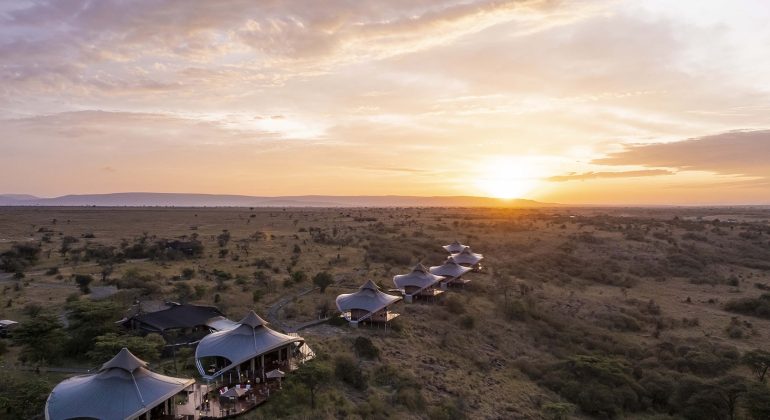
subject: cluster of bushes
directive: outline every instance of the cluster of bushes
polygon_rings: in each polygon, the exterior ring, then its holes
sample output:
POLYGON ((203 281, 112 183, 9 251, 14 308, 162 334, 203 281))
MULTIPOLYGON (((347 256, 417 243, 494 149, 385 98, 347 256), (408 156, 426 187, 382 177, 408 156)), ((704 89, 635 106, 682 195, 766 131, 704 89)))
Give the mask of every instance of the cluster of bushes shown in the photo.
MULTIPOLYGON (((677 415, 687 419, 724 418, 734 418, 740 408, 750 413, 758 413, 770 408, 766 403, 770 397, 770 391, 765 386, 740 377, 728 376, 718 378, 698 376, 671 370, 645 362, 635 365, 625 359, 617 357, 578 355, 559 362, 541 365, 537 370, 529 372, 539 384, 558 393, 564 398, 578 406, 584 413, 600 418, 618 418, 628 413, 655 412, 677 415), (749 389, 760 398, 749 397, 749 389)), ((767 417, 752 417, 760 420, 767 417)))
POLYGON ((336 246, 346 246, 352 244, 354 237, 348 232, 340 232, 339 228, 335 227, 330 229, 317 227, 310 227, 307 231, 310 235, 312 241, 318 244, 336 246))
POLYGON ((159 293, 160 289, 159 280, 151 274, 143 273, 137 269, 132 268, 125 271, 123 275, 120 278, 111 280, 110 283, 114 284, 119 289, 138 289, 142 295, 150 295, 159 293))
POLYGON ((145 258, 153 260, 166 261, 173 261, 198 258, 203 255, 204 248, 202 243, 198 239, 181 240, 159 239, 152 240, 145 235, 138 238, 131 244, 124 242, 121 245, 122 257, 133 259, 141 259, 145 258))
POLYGON ((17 419, 29 419, 40 418, 46 400, 50 391, 55 385, 36 375, 31 376, 26 374, 21 374, 17 375, 5 370, 0 377, 0 418, 17 419))
POLYGON ((40 255, 41 249, 39 243, 18 243, 12 245, 11 249, 0 254, 0 270, 3 271, 16 273, 20 273, 37 262, 40 255))
POLYGON ((756 298, 744 298, 731 301, 725 304, 725 309, 729 311, 757 317, 770 319, 770 293, 766 293, 756 298))
POLYGON ((446 258, 446 254, 441 248, 436 246, 435 239, 431 238, 415 237, 405 237, 393 238, 373 235, 368 238, 368 243, 362 247, 366 250, 365 258, 369 261, 389 264, 394 266, 407 267, 415 263, 418 258, 427 261, 441 262, 446 258))
MULTIPOLYGON (((702 339, 673 342, 665 341, 654 347, 641 347, 586 325, 577 324, 547 313, 540 313, 537 319, 531 318, 527 325, 536 345, 547 349, 559 362, 542 362, 520 359, 517 363, 518 368, 542 386, 555 392, 587 414, 599 418, 619 418, 631 413, 662 413, 690 419, 717 418, 731 418, 739 412, 754 415, 755 419, 766 418, 752 413, 763 413, 770 405, 761 401, 770 401, 770 392, 762 382, 770 364, 770 357, 763 353, 741 357, 736 348, 702 339), (741 363, 748 365, 757 377, 758 381, 726 375, 741 363)), ((657 312, 655 303, 648 303, 644 306, 651 315, 657 312)))

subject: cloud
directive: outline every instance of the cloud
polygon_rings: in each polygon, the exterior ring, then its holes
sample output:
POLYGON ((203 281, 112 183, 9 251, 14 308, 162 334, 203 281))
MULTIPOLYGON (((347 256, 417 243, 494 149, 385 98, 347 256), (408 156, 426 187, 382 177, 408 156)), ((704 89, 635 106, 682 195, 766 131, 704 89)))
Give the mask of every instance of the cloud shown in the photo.
POLYGON ((592 163, 603 165, 638 165, 647 167, 666 168, 693 171, 706 171, 726 175, 735 175, 753 177, 770 178, 770 130, 741 130, 694 138, 677 142, 653 144, 639 144, 626 146, 624 150, 593 161, 592 163))
POLYGON ((367 167, 363 169, 375 171, 388 172, 400 173, 413 174, 422 174, 430 172, 429 170, 412 168, 402 167, 367 167))
POLYGON ((658 169, 652 169, 648 170, 623 171, 617 172, 596 172, 572 173, 565 175, 554 176, 547 178, 548 181, 555 182, 562 182, 578 180, 582 181, 586 180, 604 178, 630 178, 654 176, 669 175, 673 175, 676 173, 670 170, 658 169))
POLYGON ((139 0, 135 1, 41 0, 0 12, 0 80, 11 95, 21 89, 43 92, 66 89, 78 94, 160 91, 200 88, 202 82, 208 87, 237 86, 242 90, 245 82, 254 87, 279 85, 290 78, 322 73, 339 64, 382 58, 424 49, 514 18, 541 19, 561 3, 554 0, 479 0, 460 2, 454 0, 392 1, 387 2, 330 0, 304 5, 296 2, 235 0, 213 2, 198 0, 139 0))

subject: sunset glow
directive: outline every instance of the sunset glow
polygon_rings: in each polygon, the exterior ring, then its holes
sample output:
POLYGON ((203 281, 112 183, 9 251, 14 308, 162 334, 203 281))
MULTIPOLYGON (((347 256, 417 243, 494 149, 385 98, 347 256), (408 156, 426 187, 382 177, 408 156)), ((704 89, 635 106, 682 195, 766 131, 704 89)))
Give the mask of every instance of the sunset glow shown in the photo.
POLYGON ((43 196, 134 191, 278 195, 484 195, 571 204, 758 204, 770 202, 770 102, 769 9, 763 1, 593 1, 589 2, 511 1, 344 2, 332 0, 319 7, 299 7, 293 2, 185 2, 184 8, 172 1, 17 1, 0 2, 0 193, 23 193, 43 196))
POLYGON ((476 182, 476 186, 486 195, 503 199, 522 198, 533 192, 540 181, 538 177, 540 170, 531 162, 523 158, 497 158, 493 159, 489 159, 481 164, 482 171, 481 175, 476 182))

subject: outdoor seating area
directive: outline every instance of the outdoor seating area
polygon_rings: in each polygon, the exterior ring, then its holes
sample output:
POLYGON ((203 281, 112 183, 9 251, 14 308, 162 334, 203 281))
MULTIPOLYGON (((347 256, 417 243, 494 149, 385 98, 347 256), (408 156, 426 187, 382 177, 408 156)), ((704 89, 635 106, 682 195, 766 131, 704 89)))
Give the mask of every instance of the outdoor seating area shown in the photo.
POLYGON ((316 356, 298 334, 284 334, 269 328, 268 323, 251 310, 238 322, 231 321, 218 314, 213 323, 224 329, 217 331, 212 326, 210 332, 196 345, 195 360, 199 373, 205 382, 166 376, 150 371, 147 364, 124 348, 94 374, 77 376, 61 382, 51 393, 46 404, 45 416, 47 420, 80 418, 121 419, 188 419, 225 418, 240 415, 260 405, 281 388, 281 383, 287 372, 298 369, 300 364, 316 356))

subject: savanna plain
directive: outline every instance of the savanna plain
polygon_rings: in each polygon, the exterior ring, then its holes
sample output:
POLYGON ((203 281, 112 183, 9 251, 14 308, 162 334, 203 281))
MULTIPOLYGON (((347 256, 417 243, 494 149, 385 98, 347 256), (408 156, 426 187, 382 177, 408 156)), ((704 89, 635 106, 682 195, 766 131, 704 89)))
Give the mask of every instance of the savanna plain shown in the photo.
POLYGON ((41 418, 46 397, 56 383, 73 374, 56 369, 93 369, 111 357, 117 347, 128 346, 161 373, 195 378, 192 348, 167 354, 159 337, 135 337, 115 324, 136 301, 175 301, 216 306, 235 321, 252 308, 278 330, 291 330, 323 317, 330 320, 298 331, 318 356, 311 362, 329 374, 318 384, 313 408, 309 385, 289 374, 280 393, 245 418, 343 418, 516 419, 619 418, 642 419, 770 419, 770 391, 766 383, 770 352, 770 209, 761 207, 460 209, 456 208, 6 208, 0 209, 0 319, 18 320, 19 326, 0 342, 0 418, 41 418), (469 285, 450 290, 434 302, 397 303, 392 309, 401 314, 390 328, 349 327, 335 314, 335 296, 353 291, 370 278, 388 292, 394 275, 408 273, 415 264, 440 265, 448 255, 441 247, 456 239, 484 255, 481 271, 468 274, 469 285))

